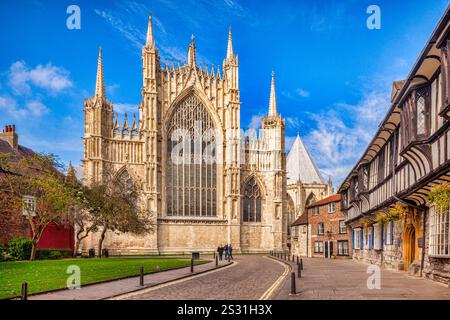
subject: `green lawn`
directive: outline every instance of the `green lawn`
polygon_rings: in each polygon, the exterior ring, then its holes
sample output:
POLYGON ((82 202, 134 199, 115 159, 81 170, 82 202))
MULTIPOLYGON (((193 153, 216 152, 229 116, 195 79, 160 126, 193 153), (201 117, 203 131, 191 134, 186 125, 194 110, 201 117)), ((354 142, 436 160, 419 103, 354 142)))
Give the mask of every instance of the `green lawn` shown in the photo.
MULTIPOLYGON (((8 298, 20 295, 22 281, 28 282, 28 290, 29 294, 47 291, 62 288, 66 288, 66 282, 69 275, 66 272, 68 266, 73 265, 79 266, 81 271, 81 285, 103 281, 117 279, 129 276, 138 276, 142 265, 146 274, 157 271, 159 265, 159 270, 166 270, 181 267, 185 267, 190 265, 190 259, 162 258, 110 258, 108 259, 74 259, 56 260, 8 262, 0 263, 0 299, 8 298)), ((207 261, 194 261, 198 265, 207 261)))

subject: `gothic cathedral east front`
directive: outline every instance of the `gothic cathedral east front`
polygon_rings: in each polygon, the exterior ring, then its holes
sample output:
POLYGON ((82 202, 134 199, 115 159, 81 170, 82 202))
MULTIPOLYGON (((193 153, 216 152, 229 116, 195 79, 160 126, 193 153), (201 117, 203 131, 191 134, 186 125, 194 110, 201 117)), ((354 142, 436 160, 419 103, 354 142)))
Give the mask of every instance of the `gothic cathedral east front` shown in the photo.
MULTIPOLYGON (((125 117, 121 126, 112 103, 106 99, 101 50, 99 54, 95 95, 85 101, 84 161, 83 165, 85 185, 106 180, 107 172, 112 172, 113 179, 124 180, 137 186, 140 194, 138 201, 153 220, 154 232, 141 236, 126 234, 107 233, 103 247, 116 254, 177 253, 196 251, 211 252, 221 244, 232 243, 235 252, 262 252, 286 250, 287 241, 285 127, 285 122, 278 113, 273 73, 272 78, 268 114, 262 121, 262 128, 257 138, 242 133, 240 119, 239 60, 233 49, 231 30, 229 34, 227 51, 222 70, 204 70, 196 64, 196 49, 193 37, 188 49, 187 62, 184 66, 162 66, 152 28, 152 20, 150 16, 146 42, 142 50, 143 76, 142 100, 139 107, 137 119, 125 117), (185 154, 181 163, 173 160, 173 154, 178 142, 180 129, 193 139, 197 135, 204 137, 201 144, 202 153, 212 141, 214 146, 209 159, 197 156, 193 149, 190 154, 185 154)), ((99 234, 95 232, 81 244, 84 251, 96 247, 99 234)))

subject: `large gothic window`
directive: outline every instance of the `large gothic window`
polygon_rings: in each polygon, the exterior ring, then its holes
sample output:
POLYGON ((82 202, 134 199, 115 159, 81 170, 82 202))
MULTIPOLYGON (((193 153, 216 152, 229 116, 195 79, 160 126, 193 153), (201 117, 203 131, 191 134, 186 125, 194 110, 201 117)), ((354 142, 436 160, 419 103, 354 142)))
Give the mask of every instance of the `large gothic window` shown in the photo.
POLYGON ((206 108, 196 96, 189 96, 177 106, 168 125, 167 150, 166 192, 167 212, 168 216, 208 217, 216 215, 216 159, 215 138, 213 133, 214 127, 212 119, 206 108), (182 152, 182 160, 173 157, 179 150, 180 144, 184 146, 182 152), (180 132, 186 133, 181 137, 180 132))
POLYGON ((254 178, 251 178, 247 184, 244 191, 243 208, 243 222, 261 222, 261 192, 254 178))

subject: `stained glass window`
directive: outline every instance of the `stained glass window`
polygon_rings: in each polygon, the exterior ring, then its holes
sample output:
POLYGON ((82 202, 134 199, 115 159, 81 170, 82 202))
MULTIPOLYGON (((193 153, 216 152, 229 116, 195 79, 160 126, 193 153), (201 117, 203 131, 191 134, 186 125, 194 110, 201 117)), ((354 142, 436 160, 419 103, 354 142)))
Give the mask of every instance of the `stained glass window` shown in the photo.
POLYGON ((251 178, 247 184, 244 191, 243 208, 243 222, 261 222, 261 193, 259 188, 254 178, 251 178))
POLYGON ((167 216, 185 216, 202 217, 216 216, 216 155, 214 151, 210 154, 207 163, 204 159, 203 154, 207 146, 215 143, 214 133, 207 139, 203 139, 206 130, 214 129, 212 118, 206 108, 196 96, 189 96, 178 105, 169 123, 168 129, 166 187, 167 216), (183 157, 173 157, 173 151, 180 149, 181 143, 183 147, 179 154, 183 157), (185 141, 176 134, 178 132, 185 132, 184 139, 189 141, 185 141))

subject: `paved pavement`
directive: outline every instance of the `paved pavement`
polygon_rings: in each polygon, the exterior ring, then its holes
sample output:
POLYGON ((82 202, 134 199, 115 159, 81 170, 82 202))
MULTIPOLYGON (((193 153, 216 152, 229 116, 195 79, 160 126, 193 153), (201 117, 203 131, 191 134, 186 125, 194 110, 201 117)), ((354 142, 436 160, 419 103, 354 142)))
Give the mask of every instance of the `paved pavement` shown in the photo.
POLYGON ((265 257, 257 255, 236 255, 235 260, 236 264, 213 273, 209 273, 186 281, 156 289, 149 289, 150 291, 127 297, 124 299, 143 300, 239 300, 253 300, 260 299, 263 294, 266 293, 284 272, 285 268, 282 264, 265 257))
MULTIPOLYGON (((114 296, 123 294, 140 289, 139 282, 139 276, 125 279, 112 281, 98 284, 83 286, 82 288, 75 290, 64 290, 46 294, 33 295, 28 297, 29 300, 95 300, 106 299, 114 296)), ((215 262, 212 262, 194 266, 194 274, 190 273, 190 267, 184 268, 149 274, 144 276, 144 287, 154 286, 169 281, 197 274, 203 272, 215 269, 215 262)), ((229 264, 225 261, 219 262, 219 267, 229 264)), ((206 255, 201 257, 205 259, 209 259, 206 255)), ((208 257, 212 260, 212 256, 208 257)))
MULTIPOLYGON (((381 268, 381 281, 380 290, 369 290, 367 287, 367 280, 373 273, 367 274, 368 264, 357 262, 350 260, 338 260, 314 258, 303 258, 304 267, 301 279, 296 278, 297 295, 290 295, 290 278, 286 280, 273 299, 282 300, 382 300, 437 299, 450 300, 450 289, 445 285, 426 279, 409 276, 406 272, 389 270, 381 268)), ((297 267, 292 263, 290 263, 293 268, 297 274, 297 267)))

